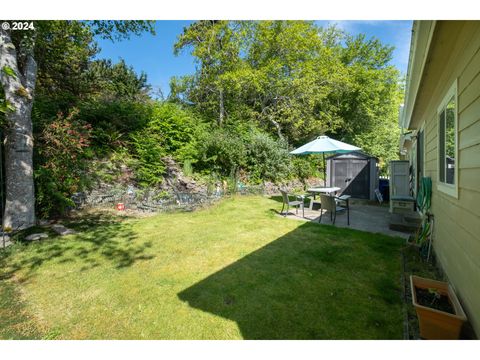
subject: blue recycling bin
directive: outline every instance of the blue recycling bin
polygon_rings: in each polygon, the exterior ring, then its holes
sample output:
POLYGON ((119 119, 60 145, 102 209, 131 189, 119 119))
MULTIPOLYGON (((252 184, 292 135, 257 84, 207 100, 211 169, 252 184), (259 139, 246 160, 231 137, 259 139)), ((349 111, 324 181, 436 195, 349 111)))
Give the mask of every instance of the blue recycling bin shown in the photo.
POLYGON ((389 200, 389 179, 379 179, 379 190, 382 195, 384 201, 388 202, 389 200))

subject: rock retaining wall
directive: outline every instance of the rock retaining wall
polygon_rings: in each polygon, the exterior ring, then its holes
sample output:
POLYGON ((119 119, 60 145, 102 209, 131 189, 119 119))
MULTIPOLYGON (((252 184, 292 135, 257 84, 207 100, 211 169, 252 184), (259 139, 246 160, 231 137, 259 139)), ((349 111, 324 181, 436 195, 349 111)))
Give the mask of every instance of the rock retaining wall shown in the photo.
MULTIPOLYGON (((274 195, 279 194, 279 188, 285 188, 291 192, 302 192, 306 187, 319 186, 318 179, 313 179, 304 183, 298 180, 293 180, 280 185, 269 182, 259 185, 244 185, 239 181, 235 190, 229 189, 226 183, 219 182, 209 185, 200 183, 185 175, 179 165, 170 157, 162 158, 167 168, 163 182, 158 187, 146 189, 140 189, 131 181, 132 177, 121 176, 125 181, 119 180, 117 184, 98 183, 91 191, 73 194, 72 199, 77 209, 86 207, 93 208, 113 208, 122 203, 125 209, 143 212, 156 212, 180 210, 190 210, 213 203, 224 196, 233 193, 243 195, 274 195)), ((122 172, 128 172, 126 168, 122 172)))

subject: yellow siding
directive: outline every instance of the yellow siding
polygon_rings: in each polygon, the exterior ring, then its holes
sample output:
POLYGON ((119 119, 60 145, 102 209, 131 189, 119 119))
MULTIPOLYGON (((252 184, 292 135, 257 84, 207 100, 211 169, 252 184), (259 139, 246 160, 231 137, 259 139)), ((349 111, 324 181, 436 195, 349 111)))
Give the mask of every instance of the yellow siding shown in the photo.
POLYGON ((478 98, 479 94, 478 89, 480 89, 480 77, 478 74, 473 81, 463 90, 459 89, 459 111, 462 112, 466 107, 470 105, 478 98))
POLYGON ((478 114, 480 114, 480 101, 477 100, 471 104, 465 109, 462 111, 462 115, 459 119, 459 130, 462 131, 473 124, 477 123, 478 119, 478 114))
POLYGON ((431 177, 433 182, 432 211, 435 217, 434 247, 439 261, 449 280, 456 290, 478 337, 480 334, 480 21, 457 22, 439 21, 432 40, 432 48, 415 106, 412 118, 412 128, 419 128, 421 123, 425 122, 425 175, 431 177), (437 146, 437 109, 454 80, 458 80, 458 172, 458 199, 437 190, 438 153, 437 146))
POLYGON ((460 169, 465 168, 479 168, 480 166, 480 144, 477 144, 477 145, 466 148, 460 151, 459 155, 460 159, 459 165, 460 169))

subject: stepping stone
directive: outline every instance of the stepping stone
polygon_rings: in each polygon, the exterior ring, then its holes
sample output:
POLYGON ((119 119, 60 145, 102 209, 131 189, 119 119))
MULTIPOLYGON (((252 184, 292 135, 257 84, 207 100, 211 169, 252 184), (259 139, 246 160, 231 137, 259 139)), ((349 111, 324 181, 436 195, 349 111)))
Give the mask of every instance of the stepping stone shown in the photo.
POLYGON ((56 224, 52 226, 53 231, 62 236, 76 233, 74 230, 67 228, 63 225, 59 224, 56 224))
POLYGON ((36 241, 41 239, 48 238, 48 234, 44 233, 33 233, 35 234, 31 234, 25 237, 25 240, 30 241, 36 241))
POLYGON ((52 220, 39 220, 38 223, 39 226, 48 226, 52 224, 52 220))

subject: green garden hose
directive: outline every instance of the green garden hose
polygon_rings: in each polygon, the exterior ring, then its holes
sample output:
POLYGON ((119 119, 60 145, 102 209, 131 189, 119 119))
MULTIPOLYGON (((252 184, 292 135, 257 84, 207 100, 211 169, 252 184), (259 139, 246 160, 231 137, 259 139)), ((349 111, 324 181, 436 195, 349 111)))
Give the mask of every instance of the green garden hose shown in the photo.
POLYGON ((430 177, 423 177, 421 180, 420 184, 420 188, 418 192, 416 202, 417 200, 417 205, 421 212, 425 214, 429 211, 431 206, 432 186, 432 182, 430 177))
POLYGON ((422 225, 417 234, 416 243, 422 246, 422 256, 426 249, 430 249, 430 244, 426 245, 426 241, 428 238, 431 242, 431 234, 433 218, 432 214, 430 214, 431 201, 432 193, 432 182, 430 177, 422 177, 420 184, 420 188, 417 195, 417 205, 420 211, 425 215, 422 222, 422 225))

